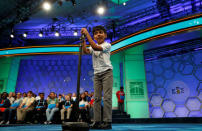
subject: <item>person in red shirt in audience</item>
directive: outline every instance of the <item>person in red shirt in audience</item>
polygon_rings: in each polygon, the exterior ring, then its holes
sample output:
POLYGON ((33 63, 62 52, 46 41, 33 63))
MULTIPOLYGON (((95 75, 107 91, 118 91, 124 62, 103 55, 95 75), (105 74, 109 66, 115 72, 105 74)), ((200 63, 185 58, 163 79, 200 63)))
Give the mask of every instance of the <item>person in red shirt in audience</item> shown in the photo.
POLYGON ((124 106, 125 94, 123 90, 123 88, 121 85, 120 90, 121 91, 117 91, 116 94, 118 101, 118 109, 122 115, 124 111, 124 106))

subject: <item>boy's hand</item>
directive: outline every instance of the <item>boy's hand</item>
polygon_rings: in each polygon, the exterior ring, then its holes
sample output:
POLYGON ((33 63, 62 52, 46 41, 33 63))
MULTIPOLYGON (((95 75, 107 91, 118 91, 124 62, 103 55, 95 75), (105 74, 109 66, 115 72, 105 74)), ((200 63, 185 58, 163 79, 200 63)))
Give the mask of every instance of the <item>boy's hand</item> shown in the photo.
POLYGON ((86 28, 82 28, 81 30, 81 34, 87 35, 88 33, 87 29, 86 28))

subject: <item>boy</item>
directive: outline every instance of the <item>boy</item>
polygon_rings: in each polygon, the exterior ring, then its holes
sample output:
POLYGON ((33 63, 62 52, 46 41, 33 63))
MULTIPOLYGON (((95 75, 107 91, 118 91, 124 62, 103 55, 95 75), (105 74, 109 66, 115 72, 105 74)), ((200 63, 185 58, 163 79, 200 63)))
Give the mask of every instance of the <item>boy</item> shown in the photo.
POLYGON ((43 123, 46 124, 50 124, 53 122, 51 122, 53 119, 54 114, 58 111, 59 111, 58 105, 59 107, 59 102, 57 98, 55 93, 53 91, 52 93, 51 91, 49 100, 47 100, 48 108, 46 109, 46 113, 47 121, 43 123))
POLYGON ((44 98, 45 93, 44 95, 44 93, 39 93, 39 95, 40 99, 36 101, 35 106, 35 120, 36 118, 37 122, 42 123, 45 121, 45 117, 44 116, 46 115, 44 115, 46 112, 47 106, 48 106, 47 102, 44 98))
POLYGON ((84 53, 88 54, 92 54, 93 58, 94 78, 94 94, 95 98, 94 105, 94 122, 90 127, 93 129, 111 129, 112 115, 112 96, 113 76, 112 70, 113 68, 110 59, 110 54, 111 44, 105 41, 107 37, 107 33, 104 27, 102 26, 97 26, 93 28, 93 36, 96 41, 97 41, 97 44, 94 42, 86 28, 82 28, 81 30, 81 34, 84 34, 90 44, 90 48, 86 48, 86 43, 84 40, 83 45, 83 49, 84 53), (103 119, 103 123, 101 123, 101 107, 102 91, 103 89, 104 99, 104 106, 103 119))
POLYGON ((125 94, 123 90, 123 87, 121 86, 119 91, 116 92, 116 94, 118 101, 118 109, 122 115, 124 112, 124 104, 125 94))

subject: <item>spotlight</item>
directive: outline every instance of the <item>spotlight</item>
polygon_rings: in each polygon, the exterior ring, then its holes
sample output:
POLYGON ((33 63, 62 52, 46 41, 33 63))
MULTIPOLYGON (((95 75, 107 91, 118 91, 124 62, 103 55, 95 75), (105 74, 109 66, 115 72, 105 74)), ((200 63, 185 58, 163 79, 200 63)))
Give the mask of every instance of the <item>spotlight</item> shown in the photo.
POLYGON ((10 36, 13 40, 14 37, 14 34, 12 33, 11 32, 10 36))
POLYGON ((74 36, 78 36, 78 32, 76 31, 74 31, 74 36))
POLYGON ((43 32, 41 30, 39 34, 38 33, 39 37, 43 37, 43 32))
POLYGON ((61 36, 60 35, 60 34, 57 30, 55 33, 56 38, 57 37, 61 36))
POLYGON ((126 3, 126 2, 124 2, 123 4, 125 7, 126 3))
POLYGON ((98 7, 97 12, 99 15, 103 15, 105 11, 105 8, 103 6, 99 6, 101 7, 98 7))
POLYGON ((49 11, 51 8, 51 4, 48 2, 44 2, 43 5, 44 10, 45 10, 49 11))
POLYGON ((73 6, 77 5, 76 4, 76 1, 75 0, 71 0, 73 6))
POLYGON ((25 38, 27 37, 27 33, 25 32, 23 35, 24 39, 25 38))

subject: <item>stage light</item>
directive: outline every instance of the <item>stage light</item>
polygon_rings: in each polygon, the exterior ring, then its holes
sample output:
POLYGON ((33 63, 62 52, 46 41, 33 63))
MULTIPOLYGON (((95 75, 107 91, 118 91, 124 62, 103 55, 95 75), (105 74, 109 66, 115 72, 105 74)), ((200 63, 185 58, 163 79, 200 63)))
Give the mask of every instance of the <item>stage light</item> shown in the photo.
POLYGON ((76 4, 76 1, 75 0, 71 0, 73 6, 77 5, 76 4))
POLYGON ((51 8, 51 4, 48 2, 44 2, 43 5, 43 9, 49 11, 51 8))
POLYGON ((43 37, 43 32, 41 30, 39 34, 38 33, 39 37, 43 37))
POLYGON ((12 33, 11 32, 10 36, 13 40, 14 37, 14 34, 12 33))
POLYGON ((27 33, 25 32, 23 35, 24 39, 25 38, 27 37, 27 33))
POLYGON ((56 38, 57 37, 61 36, 60 35, 60 34, 57 30, 55 33, 56 38))
POLYGON ((126 2, 124 2, 123 4, 125 7, 126 3, 126 2))
POLYGON ((103 15, 105 12, 105 8, 102 6, 101 6, 97 8, 97 12, 99 15, 103 15))
POLYGON ((78 32, 76 31, 75 30, 73 35, 75 36, 78 36, 78 32))

